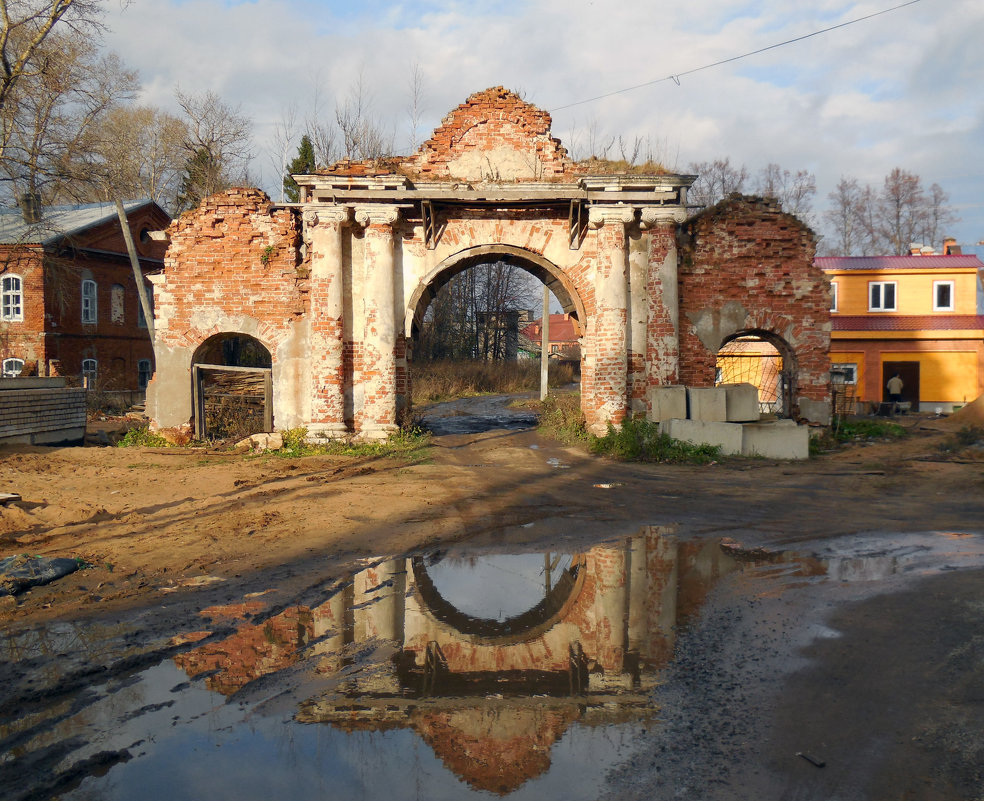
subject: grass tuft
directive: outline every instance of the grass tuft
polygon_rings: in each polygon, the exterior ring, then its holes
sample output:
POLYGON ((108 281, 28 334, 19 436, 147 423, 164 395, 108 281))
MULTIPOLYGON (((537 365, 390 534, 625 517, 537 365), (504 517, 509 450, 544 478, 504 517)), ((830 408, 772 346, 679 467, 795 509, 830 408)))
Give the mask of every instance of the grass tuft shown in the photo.
POLYGON ((117 447, 172 447, 173 444, 160 434, 150 431, 148 425, 136 428, 132 428, 128 430, 121 440, 117 443, 117 447))
MULTIPOLYGON (((513 362, 463 361, 424 361, 414 361, 412 368, 412 404, 417 405, 439 402, 462 397, 470 397, 487 394, 511 394, 534 391, 539 388, 540 370, 539 362, 531 360, 513 362)), ((550 386, 557 387, 573 383, 577 379, 573 368, 570 364, 550 363, 548 376, 550 386)))
POLYGON ((618 430, 609 424, 607 435, 600 437, 591 437, 589 447, 592 452, 609 456, 622 460, 656 462, 696 464, 710 464, 721 458, 720 447, 706 444, 694 445, 674 439, 659 432, 659 423, 642 420, 626 420, 618 430))

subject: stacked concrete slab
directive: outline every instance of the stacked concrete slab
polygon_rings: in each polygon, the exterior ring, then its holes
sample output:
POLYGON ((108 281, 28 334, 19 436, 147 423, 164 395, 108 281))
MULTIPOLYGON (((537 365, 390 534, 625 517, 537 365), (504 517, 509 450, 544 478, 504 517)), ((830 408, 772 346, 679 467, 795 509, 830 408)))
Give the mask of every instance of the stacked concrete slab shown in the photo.
POLYGON ((86 422, 86 407, 85 390, 66 387, 64 378, 0 378, 0 444, 63 445, 81 445, 84 439, 86 422))
POLYGON ((722 454, 788 459, 806 459, 809 454, 809 433, 807 427, 798 425, 792 420, 760 422, 757 388, 749 383, 696 388, 677 386, 654 387, 651 396, 651 421, 660 422, 660 431, 675 439, 693 444, 708 444, 720 447, 722 454))

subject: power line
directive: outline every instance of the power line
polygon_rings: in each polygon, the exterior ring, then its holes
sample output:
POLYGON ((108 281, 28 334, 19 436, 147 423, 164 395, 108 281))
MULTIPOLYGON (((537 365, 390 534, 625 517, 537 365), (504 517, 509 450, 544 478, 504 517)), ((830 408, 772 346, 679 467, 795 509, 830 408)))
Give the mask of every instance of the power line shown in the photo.
POLYGON ((577 101, 551 109, 551 113, 635 90, 671 80, 679 86, 681 78, 698 72, 746 58, 820 35, 841 28, 901 9, 919 2, 922 0, 910 0, 902 4, 787 40, 688 70, 613 91, 583 100, 577 101))

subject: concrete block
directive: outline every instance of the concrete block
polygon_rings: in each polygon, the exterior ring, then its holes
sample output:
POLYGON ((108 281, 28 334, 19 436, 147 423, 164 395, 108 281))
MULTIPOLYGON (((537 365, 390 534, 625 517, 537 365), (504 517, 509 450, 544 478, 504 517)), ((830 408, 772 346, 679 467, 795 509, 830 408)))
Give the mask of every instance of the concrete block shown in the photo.
POLYGON ((799 397, 798 402, 800 416, 809 422, 827 425, 831 423, 832 412, 831 403, 828 401, 815 401, 807 398, 799 397))
POLYGON ((0 378, 0 390, 20 390, 43 389, 51 389, 64 388, 66 385, 66 377, 17 377, 15 378, 0 378))
POLYGON ((727 406, 725 390, 721 387, 707 387, 705 388, 688 388, 689 418, 696 421, 713 422, 727 422, 727 406))
POLYGON ((741 454, 747 456, 760 456, 769 458, 802 460, 809 458, 809 426, 796 425, 791 419, 773 422, 743 424, 743 430, 741 454))
POLYGON ((747 383, 725 384, 719 387, 724 390, 726 401, 726 418, 728 422, 757 422, 760 418, 758 390, 754 385, 747 383))
POLYGON ((740 455, 742 451, 743 436, 741 424, 722 422, 691 420, 672 419, 661 424, 660 430, 674 439, 690 443, 695 445, 706 444, 719 446, 723 455, 740 455))
POLYGON ((672 419, 687 419, 687 388, 683 386, 658 386, 653 388, 650 395, 651 405, 651 411, 648 419, 653 422, 659 422, 672 419))

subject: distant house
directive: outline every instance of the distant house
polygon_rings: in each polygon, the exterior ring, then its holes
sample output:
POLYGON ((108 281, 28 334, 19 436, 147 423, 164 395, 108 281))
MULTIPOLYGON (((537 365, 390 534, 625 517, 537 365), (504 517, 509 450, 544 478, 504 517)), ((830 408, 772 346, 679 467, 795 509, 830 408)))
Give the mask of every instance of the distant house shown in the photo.
MULTIPOLYGON (((580 348, 579 341, 581 334, 578 329, 576 321, 568 314, 549 314, 548 349, 551 358, 580 361, 580 348)), ((542 317, 537 319, 521 330, 521 338, 528 343, 527 347, 539 354, 542 341, 542 317)))
MULTIPOLYGON (((100 389, 136 392, 145 388, 154 371, 153 351, 114 203, 43 207, 27 203, 23 209, 0 209, 0 364, 3 376, 69 376, 83 378, 100 389)), ((144 275, 162 269, 165 243, 152 239, 150 233, 166 228, 171 218, 154 201, 128 201, 124 206, 144 275)))
POLYGON ((863 401, 878 402, 887 400, 886 382, 897 372, 903 380, 902 398, 914 409, 926 411, 949 411, 984 394, 984 263, 975 255, 963 254, 937 255, 915 245, 911 255, 876 257, 821 257, 814 260, 831 281, 831 360, 833 369, 856 387, 856 397, 863 401))

